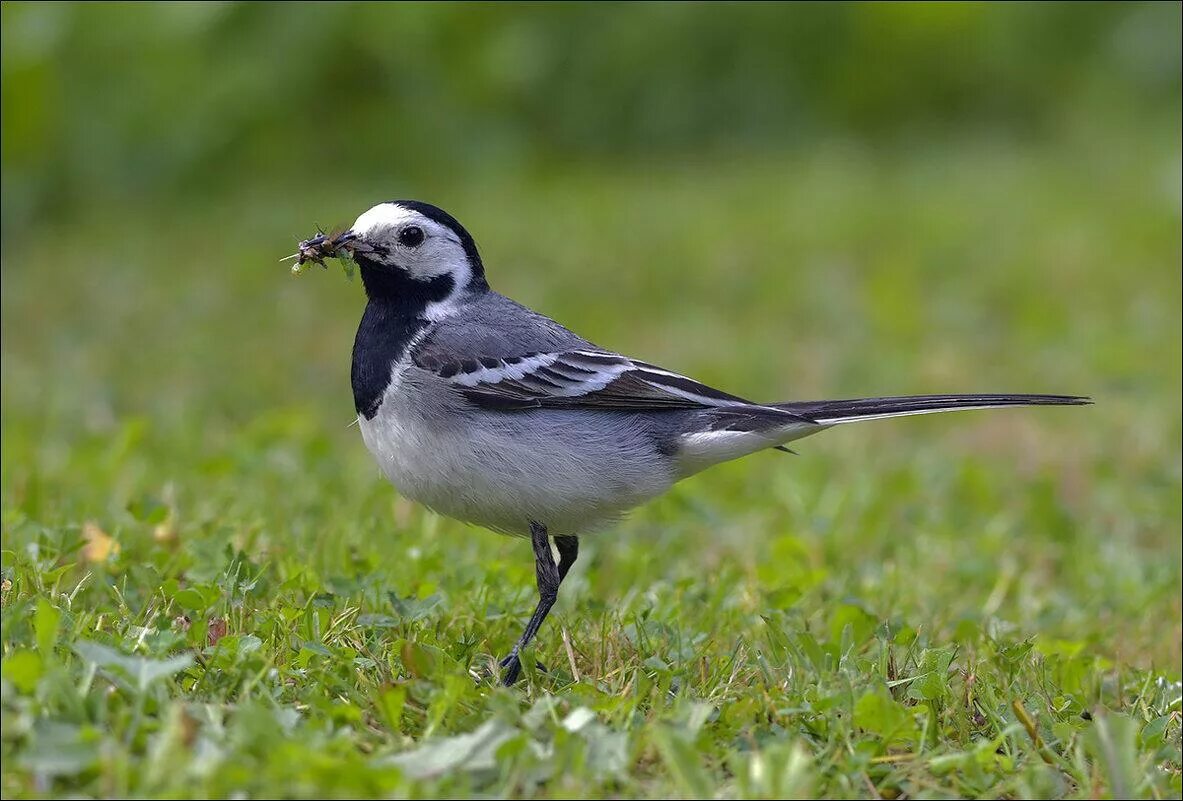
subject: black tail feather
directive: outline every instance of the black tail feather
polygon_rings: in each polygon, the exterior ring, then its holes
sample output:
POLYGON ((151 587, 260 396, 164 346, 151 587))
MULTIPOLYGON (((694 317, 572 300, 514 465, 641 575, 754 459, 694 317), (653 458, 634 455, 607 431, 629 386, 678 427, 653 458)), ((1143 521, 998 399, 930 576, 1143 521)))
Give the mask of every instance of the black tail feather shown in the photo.
POLYGON ((906 396, 778 403, 775 407, 820 423, 834 424, 869 418, 899 416, 964 409, 1048 405, 1087 405, 1093 402, 1086 396, 1030 394, 957 394, 948 395, 906 396))

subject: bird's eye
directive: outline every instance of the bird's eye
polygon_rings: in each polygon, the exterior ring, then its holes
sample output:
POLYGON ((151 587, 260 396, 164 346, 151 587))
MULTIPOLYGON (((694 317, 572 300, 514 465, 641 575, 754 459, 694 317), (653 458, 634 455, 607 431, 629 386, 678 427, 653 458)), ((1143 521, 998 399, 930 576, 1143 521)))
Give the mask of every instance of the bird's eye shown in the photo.
POLYGON ((422 243, 424 239, 424 232, 419 226, 409 226, 404 228, 399 232, 398 237, 401 244, 408 247, 415 247, 422 243))

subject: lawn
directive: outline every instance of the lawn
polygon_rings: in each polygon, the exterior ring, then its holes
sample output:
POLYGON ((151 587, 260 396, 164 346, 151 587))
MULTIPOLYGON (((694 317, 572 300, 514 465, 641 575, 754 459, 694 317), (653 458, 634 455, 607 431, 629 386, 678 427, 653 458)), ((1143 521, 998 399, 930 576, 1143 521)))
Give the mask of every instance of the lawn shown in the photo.
POLYGON ((436 186, 255 187, 228 203, 101 208, 5 245, 3 265, 3 796, 785 797, 1180 797, 1180 207, 1177 126, 1168 123, 1115 142, 1089 135, 1055 147, 982 137, 949 149, 829 143, 794 153, 481 176, 436 186), (586 543, 516 688, 497 687, 491 671, 518 635, 536 600, 529 544, 439 518, 401 499, 378 475, 352 422, 348 355, 363 295, 336 270, 292 279, 278 259, 315 226, 347 222, 377 200, 414 193, 447 207, 476 234, 494 286, 604 344, 746 395, 774 400, 961 390, 1089 393, 1095 407, 978 412, 848 426, 799 443, 799 456, 769 452, 705 472, 586 543))

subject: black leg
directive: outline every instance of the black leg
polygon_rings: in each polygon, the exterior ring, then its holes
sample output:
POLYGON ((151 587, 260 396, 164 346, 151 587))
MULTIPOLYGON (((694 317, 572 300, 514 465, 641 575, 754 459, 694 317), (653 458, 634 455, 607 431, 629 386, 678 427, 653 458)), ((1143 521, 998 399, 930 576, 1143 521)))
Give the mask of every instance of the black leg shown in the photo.
POLYGON ((559 585, 578 556, 578 539, 570 536, 556 536, 555 540, 560 556, 559 565, 555 564, 546 528, 540 523, 531 523, 531 537, 535 555, 537 584, 539 592, 539 602, 523 634, 507 657, 501 660, 500 666, 506 669, 501 682, 506 686, 512 685, 519 676, 521 668, 519 653, 534 637, 557 599, 559 585))

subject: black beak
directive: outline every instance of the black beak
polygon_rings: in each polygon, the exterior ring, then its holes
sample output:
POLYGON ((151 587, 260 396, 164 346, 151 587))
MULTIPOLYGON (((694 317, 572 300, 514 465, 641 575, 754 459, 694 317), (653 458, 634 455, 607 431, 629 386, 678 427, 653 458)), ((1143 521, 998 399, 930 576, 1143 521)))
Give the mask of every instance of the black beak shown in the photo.
POLYGON ((351 230, 346 230, 332 238, 328 243, 328 247, 334 252, 342 250, 352 253, 361 243, 359 237, 351 230))

